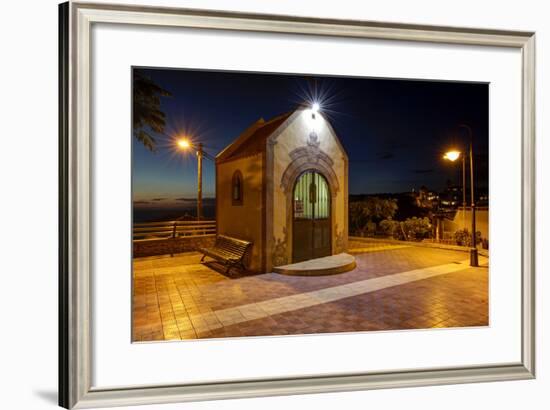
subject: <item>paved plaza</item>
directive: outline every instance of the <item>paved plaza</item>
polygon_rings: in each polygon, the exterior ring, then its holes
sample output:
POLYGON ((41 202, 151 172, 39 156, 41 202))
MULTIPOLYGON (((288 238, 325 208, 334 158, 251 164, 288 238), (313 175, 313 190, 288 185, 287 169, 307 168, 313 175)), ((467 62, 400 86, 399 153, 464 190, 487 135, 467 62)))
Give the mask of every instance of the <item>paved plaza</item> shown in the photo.
POLYGON ((467 252, 374 241, 351 241, 349 250, 356 257, 357 267, 349 272, 327 276, 290 276, 273 273, 257 275, 248 275, 234 271, 228 275, 214 263, 200 264, 200 253, 187 253, 177 255, 134 259, 133 342, 188 339, 344 332, 360 331, 481 326, 488 326, 488 258, 480 257, 481 268, 470 268, 467 252))

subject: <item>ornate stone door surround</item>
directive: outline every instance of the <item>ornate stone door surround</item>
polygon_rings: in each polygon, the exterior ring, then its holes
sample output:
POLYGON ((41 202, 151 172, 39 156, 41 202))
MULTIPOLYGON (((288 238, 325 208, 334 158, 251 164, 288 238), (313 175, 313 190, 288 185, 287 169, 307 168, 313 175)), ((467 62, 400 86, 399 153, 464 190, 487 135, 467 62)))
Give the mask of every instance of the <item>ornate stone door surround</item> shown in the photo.
MULTIPOLYGON (((334 162, 330 156, 320 149, 317 144, 307 144, 309 145, 297 148, 290 152, 291 161, 283 173, 281 179, 280 186, 285 194, 286 202, 286 238, 287 262, 292 261, 293 225, 293 191, 295 183, 301 174, 309 170, 317 172, 324 176, 329 186, 331 197, 331 231, 333 235, 337 232, 336 221, 336 203, 335 198, 340 189, 338 178, 333 168, 334 162)), ((332 248, 335 249, 333 242, 332 248)))

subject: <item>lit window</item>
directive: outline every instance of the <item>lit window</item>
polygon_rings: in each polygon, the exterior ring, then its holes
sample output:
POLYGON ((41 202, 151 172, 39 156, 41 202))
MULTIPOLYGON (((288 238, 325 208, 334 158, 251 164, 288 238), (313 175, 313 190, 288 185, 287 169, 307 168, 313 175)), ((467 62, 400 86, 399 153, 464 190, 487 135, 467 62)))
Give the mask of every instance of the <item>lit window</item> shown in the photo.
POLYGON ((243 205, 243 182, 242 173, 238 170, 234 172, 232 179, 232 205, 243 205))

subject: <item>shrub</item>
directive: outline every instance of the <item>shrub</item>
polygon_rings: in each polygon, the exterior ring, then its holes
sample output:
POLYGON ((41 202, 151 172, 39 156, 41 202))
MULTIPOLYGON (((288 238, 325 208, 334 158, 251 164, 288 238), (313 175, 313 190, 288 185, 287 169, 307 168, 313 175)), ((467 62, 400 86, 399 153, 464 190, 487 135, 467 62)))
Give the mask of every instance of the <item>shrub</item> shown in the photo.
MULTIPOLYGON (((466 229, 461 229, 463 230, 459 230, 455 231, 454 236, 455 241, 457 245, 470 247, 471 245, 471 233, 466 229)), ((482 243, 481 232, 477 230, 476 235, 476 244, 482 243)), ((488 240, 487 242, 487 249, 488 247, 488 240)))
POLYGON ((463 230, 459 230, 455 231, 454 235, 454 239, 457 245, 462 246, 469 246, 470 239, 470 235, 467 229, 461 229, 463 230))
POLYGON ((381 231, 385 236, 394 238, 395 239, 400 239, 402 238, 400 222, 390 219, 385 219, 380 222, 379 226, 381 231))
POLYGON ((366 231, 365 231, 367 236, 375 236, 376 230, 377 230, 377 226, 376 223, 368 221, 366 225, 366 231))
POLYGON ((404 221, 403 226, 407 236, 407 239, 412 239, 419 240, 431 237, 432 230, 432 226, 428 217, 421 218, 413 217, 404 221))
POLYGON ((393 199, 386 199, 375 197, 369 197, 364 200, 349 203, 349 223, 350 231, 361 236, 369 235, 373 235, 376 230, 376 223, 385 218, 392 218, 397 209, 397 201, 393 199))

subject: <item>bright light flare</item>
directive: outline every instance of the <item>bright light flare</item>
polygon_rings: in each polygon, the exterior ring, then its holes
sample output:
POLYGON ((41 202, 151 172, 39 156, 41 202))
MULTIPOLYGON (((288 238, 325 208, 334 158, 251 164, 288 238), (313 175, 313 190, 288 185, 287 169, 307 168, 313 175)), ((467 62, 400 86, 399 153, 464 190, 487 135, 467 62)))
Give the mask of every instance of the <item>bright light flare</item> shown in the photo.
POLYGON ((456 151, 452 150, 454 151, 449 151, 442 157, 445 159, 451 161, 455 161, 460 157, 461 153, 460 151, 456 151))
POLYGON ((342 114, 334 110, 340 102, 343 102, 343 91, 334 84, 331 79, 324 79, 308 77, 301 80, 297 81, 293 101, 297 107, 302 108, 309 117, 315 121, 320 122, 319 119, 331 120, 333 115, 342 114))
POLYGON ((185 138, 184 138, 177 140, 177 144, 180 149, 187 150, 190 148, 191 148, 191 144, 189 140, 185 138))

